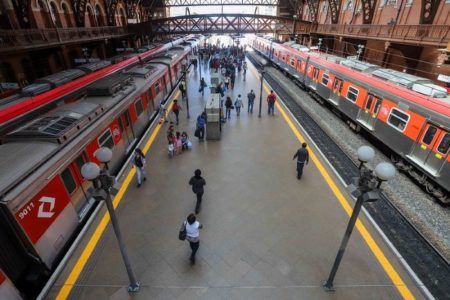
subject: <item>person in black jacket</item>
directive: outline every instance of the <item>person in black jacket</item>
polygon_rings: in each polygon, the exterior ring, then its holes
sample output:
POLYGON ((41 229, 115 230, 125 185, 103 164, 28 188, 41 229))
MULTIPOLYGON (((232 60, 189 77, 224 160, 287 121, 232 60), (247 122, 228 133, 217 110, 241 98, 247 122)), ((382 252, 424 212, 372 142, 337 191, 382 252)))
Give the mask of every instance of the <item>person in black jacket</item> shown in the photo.
POLYGON ((293 158, 293 161, 296 157, 297 159, 297 178, 300 180, 302 176, 303 172, 303 168, 305 164, 308 164, 309 160, 309 153, 307 149, 307 143, 302 143, 302 147, 299 149, 298 149, 293 158))
POLYGON ((204 187, 206 184, 205 178, 201 177, 201 170, 197 169, 194 173, 195 174, 190 180, 188 184, 192 186, 192 191, 196 194, 197 198, 197 200, 195 209, 195 213, 198 214, 200 210, 202 198, 204 191, 204 187))

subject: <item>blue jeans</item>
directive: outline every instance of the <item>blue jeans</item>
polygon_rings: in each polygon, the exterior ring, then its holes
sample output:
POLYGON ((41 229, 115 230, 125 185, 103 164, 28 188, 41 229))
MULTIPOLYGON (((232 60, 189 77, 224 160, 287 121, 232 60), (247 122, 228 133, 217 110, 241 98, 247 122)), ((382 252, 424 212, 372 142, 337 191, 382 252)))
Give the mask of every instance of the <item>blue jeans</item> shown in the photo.
POLYGON ((274 102, 268 102, 268 112, 269 116, 272 111, 272 115, 274 115, 274 102))
POLYGON ((137 180, 139 185, 141 184, 143 179, 146 177, 145 174, 145 173, 142 167, 137 167, 136 165, 137 180))
POLYGON ((254 102, 252 101, 253 102, 249 102, 248 105, 248 112, 252 112, 251 113, 253 112, 253 108, 254 102))
POLYGON ((301 179, 303 172, 303 168, 305 164, 305 162, 301 162, 297 161, 297 178, 300 179, 301 179))
POLYGON ((231 114, 231 110, 232 109, 228 108, 226 110, 226 118, 230 119, 231 114))

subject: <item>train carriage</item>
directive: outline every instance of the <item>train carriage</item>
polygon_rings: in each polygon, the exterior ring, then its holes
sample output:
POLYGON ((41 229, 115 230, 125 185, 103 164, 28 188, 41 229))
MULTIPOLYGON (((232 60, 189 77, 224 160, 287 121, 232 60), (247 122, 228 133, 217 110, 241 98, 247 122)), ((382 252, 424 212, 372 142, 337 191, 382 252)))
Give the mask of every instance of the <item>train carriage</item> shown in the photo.
POLYGON ((450 98, 445 89, 436 85, 430 80, 388 69, 354 59, 337 57, 320 52, 299 50, 305 48, 294 44, 280 44, 270 39, 255 37, 253 41, 253 47, 286 73, 310 91, 322 102, 327 101, 341 113, 354 130, 364 129, 391 149, 393 161, 399 168, 406 171, 443 203, 449 203, 450 181, 448 180, 450 173, 450 98))

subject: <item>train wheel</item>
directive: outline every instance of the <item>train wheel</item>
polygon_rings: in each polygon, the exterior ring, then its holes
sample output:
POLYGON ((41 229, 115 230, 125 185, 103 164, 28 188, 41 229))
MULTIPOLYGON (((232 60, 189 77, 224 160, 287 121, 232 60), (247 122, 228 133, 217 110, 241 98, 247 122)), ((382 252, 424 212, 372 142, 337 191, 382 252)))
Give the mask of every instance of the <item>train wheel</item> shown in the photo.
POLYGON ((442 197, 438 197, 438 200, 443 203, 447 205, 449 205, 450 203, 450 196, 447 194, 443 195, 442 197))

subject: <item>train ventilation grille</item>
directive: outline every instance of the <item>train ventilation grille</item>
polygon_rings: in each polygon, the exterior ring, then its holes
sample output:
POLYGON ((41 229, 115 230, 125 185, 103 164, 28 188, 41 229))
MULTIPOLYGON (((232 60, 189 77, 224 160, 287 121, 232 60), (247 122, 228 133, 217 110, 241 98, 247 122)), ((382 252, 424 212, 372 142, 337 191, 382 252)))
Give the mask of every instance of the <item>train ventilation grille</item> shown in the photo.
POLYGON ((104 109, 102 105, 84 102, 80 103, 73 103, 50 112, 11 132, 4 137, 3 142, 22 140, 31 140, 48 141, 58 143, 63 143, 69 140, 92 122, 103 113, 104 109))
POLYGON ((101 79, 90 85, 87 89, 87 94, 90 96, 114 96, 118 92, 124 89, 131 83, 132 79, 129 74, 114 74, 102 79, 101 79))

